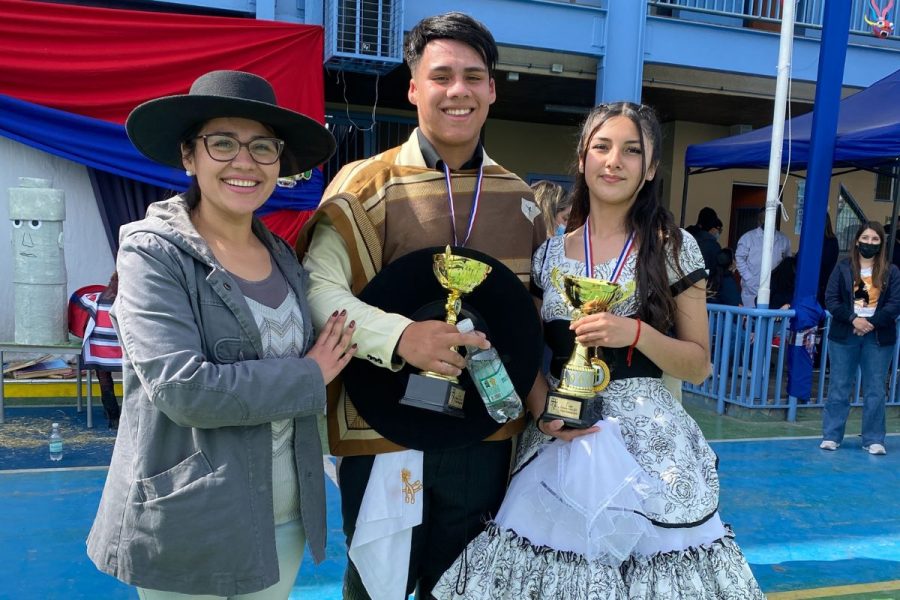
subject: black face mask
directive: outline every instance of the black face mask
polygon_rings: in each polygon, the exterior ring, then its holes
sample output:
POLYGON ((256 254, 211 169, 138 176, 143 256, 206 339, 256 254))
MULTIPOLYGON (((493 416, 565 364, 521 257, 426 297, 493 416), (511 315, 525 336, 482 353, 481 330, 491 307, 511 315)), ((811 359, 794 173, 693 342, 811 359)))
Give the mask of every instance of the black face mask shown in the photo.
POLYGON ((876 244, 872 244, 868 243, 858 242, 857 246, 860 255, 866 259, 872 258, 877 255, 881 247, 880 243, 876 244))

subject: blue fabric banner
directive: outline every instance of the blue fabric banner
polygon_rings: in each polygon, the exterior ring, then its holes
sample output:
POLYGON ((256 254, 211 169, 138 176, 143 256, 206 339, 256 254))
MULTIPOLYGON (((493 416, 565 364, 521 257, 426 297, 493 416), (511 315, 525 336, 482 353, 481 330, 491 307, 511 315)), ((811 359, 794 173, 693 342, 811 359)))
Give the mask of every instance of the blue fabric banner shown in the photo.
MULTIPOLYGON (((154 185, 177 192, 186 189, 189 181, 183 172, 156 163, 144 157, 130 144, 124 126, 93 118, 82 116, 30 103, 0 94, 0 135, 45 152, 103 171, 154 185)), ((318 206, 324 187, 324 179, 320 170, 313 168, 311 180, 298 182, 294 188, 277 188, 268 202, 257 212, 261 215, 276 210, 313 210, 318 206)))

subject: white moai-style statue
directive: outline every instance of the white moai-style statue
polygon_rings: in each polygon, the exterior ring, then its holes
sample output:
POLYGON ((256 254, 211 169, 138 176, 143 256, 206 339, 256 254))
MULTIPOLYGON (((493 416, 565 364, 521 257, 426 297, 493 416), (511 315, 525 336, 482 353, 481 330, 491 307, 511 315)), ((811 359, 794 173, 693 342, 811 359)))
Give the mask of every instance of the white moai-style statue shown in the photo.
POLYGON ((9 214, 12 221, 12 253, 14 265, 15 342, 19 344, 40 345, 53 345, 68 343, 66 316, 67 304, 66 286, 67 278, 64 256, 63 222, 65 218, 65 199, 63 191, 52 189, 50 180, 20 177, 19 187, 9 188, 9 214))

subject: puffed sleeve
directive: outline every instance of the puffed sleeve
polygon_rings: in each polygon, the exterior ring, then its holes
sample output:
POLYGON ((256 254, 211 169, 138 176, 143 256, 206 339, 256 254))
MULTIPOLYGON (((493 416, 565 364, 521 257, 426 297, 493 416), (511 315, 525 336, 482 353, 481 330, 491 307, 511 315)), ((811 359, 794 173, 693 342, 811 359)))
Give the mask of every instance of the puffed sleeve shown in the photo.
POLYGON ((675 261, 674 253, 670 247, 667 268, 669 282, 674 297, 701 280, 706 279, 707 275, 702 254, 696 240, 686 231, 682 228, 681 233, 682 240, 677 255, 677 265, 675 261))
POLYGON ((546 277, 544 266, 547 256, 548 247, 552 238, 547 238, 535 251, 532 259, 531 278, 531 293, 538 298, 543 298, 544 289, 546 288, 546 283, 543 278, 546 277))

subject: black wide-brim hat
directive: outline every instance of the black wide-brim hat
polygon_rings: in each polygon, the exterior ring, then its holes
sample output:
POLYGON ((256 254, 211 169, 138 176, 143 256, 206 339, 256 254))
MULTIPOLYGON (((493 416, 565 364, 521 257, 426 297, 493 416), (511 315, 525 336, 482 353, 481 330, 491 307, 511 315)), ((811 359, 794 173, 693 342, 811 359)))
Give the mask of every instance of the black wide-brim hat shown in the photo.
MULTIPOLYGON (((490 417, 466 370, 458 379, 465 390, 464 419, 399 404, 405 393, 409 375, 420 371, 409 365, 397 372, 377 366, 362 358, 354 358, 342 373, 343 381, 349 396, 361 417, 383 437, 404 447, 422 450, 434 450, 459 448, 481 440, 496 432, 502 425, 490 417)), ((543 345, 540 318, 532 296, 515 274, 499 261, 483 253, 453 246, 452 253, 481 261, 493 267, 486 279, 469 294, 463 296, 460 320, 471 317, 477 330, 482 331, 497 350, 515 388, 523 403, 533 385, 543 357, 543 345)), ((402 314, 416 321, 445 320, 448 293, 439 283, 433 272, 433 256, 444 252, 444 248, 436 247, 414 251, 387 265, 368 283, 358 297, 365 302, 389 312, 402 314)))
POLYGON ((215 118, 244 118, 257 121, 271 127, 277 136, 285 142, 285 147, 296 160, 293 164, 282 155, 279 175, 285 177, 302 173, 324 162, 334 153, 336 143, 330 132, 315 120, 300 113, 278 106, 274 90, 264 78, 246 72, 221 70, 206 73, 194 81, 188 94, 168 96, 148 101, 136 107, 127 118, 126 129, 129 139, 140 152, 154 161, 183 170, 181 143, 193 127, 215 118))

